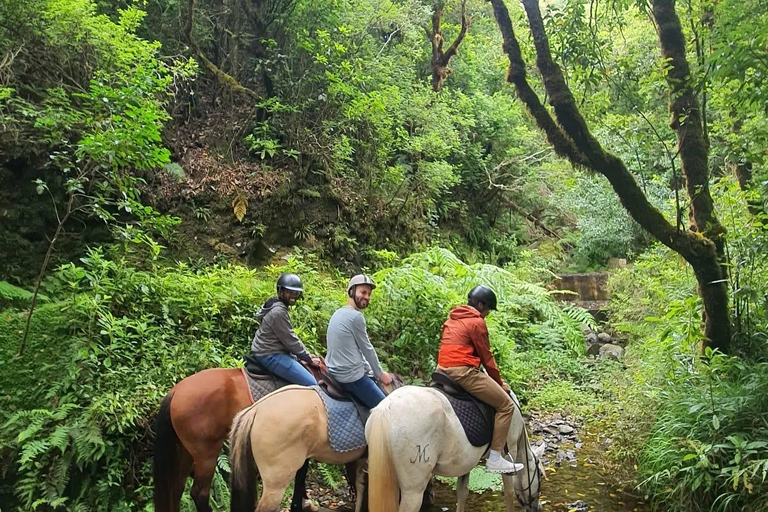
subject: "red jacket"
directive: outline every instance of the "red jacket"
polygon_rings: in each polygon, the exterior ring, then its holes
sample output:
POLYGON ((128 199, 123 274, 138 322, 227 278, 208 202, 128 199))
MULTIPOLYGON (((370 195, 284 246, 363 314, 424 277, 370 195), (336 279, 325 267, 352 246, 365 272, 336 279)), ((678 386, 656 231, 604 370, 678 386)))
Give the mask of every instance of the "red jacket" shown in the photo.
POLYGON ((503 385, 497 365, 491 352, 488 331, 484 320, 476 309, 468 305, 455 307, 450 313, 449 318, 443 325, 441 340, 438 356, 438 365, 445 367, 471 366, 478 367, 482 364, 490 377, 500 385, 503 385))

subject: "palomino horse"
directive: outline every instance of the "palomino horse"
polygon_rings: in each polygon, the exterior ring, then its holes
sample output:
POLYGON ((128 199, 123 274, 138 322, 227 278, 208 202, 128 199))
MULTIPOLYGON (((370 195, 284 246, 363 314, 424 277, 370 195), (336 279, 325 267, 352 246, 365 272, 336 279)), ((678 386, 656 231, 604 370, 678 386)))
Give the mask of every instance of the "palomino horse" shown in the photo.
MULTIPOLYGON (((457 489, 458 501, 457 512, 464 512, 468 491, 469 471, 478 464, 487 447, 476 447, 470 444, 459 421, 447 399, 438 391, 430 388, 406 386, 391 394, 373 410, 366 426, 366 435, 369 451, 369 511, 374 512, 417 512, 421 505, 423 492, 433 474, 459 478, 457 489), (400 500, 398 509, 398 492, 400 500)), ((518 406, 514 412, 508 440, 511 455, 525 466, 516 476, 502 476, 506 510, 511 511, 513 507, 513 489, 518 501, 527 512, 539 512, 540 483, 543 472, 538 460, 544 448, 533 450, 527 441, 524 422, 518 406)))
MULTIPOLYGON (((156 421, 156 433, 154 462, 155 512, 178 512, 181 498, 187 479, 192 472, 193 484, 190 493, 198 512, 210 512, 209 494, 217 460, 235 415, 252 404, 248 386, 241 369, 207 369, 186 378, 174 386, 162 402, 156 421)), ((309 367, 314 373, 317 369, 309 367)), ((319 372, 314 376, 319 379, 319 372)))
MULTIPOLYGON (((306 461, 311 458, 323 463, 338 464, 356 463, 356 512, 360 512, 364 496, 362 478, 364 447, 345 452, 336 452, 330 446, 328 419, 324 403, 316 391, 311 388, 291 385, 280 389, 268 395, 252 406, 238 414, 234 420, 230 436, 230 461, 232 472, 231 484, 232 489, 231 512, 253 512, 256 500, 257 476, 261 477, 263 490, 256 512, 275 512, 280 510, 283 496, 293 477, 306 461)), ((385 394, 402 384, 400 377, 394 375, 393 383, 385 387, 385 394)))

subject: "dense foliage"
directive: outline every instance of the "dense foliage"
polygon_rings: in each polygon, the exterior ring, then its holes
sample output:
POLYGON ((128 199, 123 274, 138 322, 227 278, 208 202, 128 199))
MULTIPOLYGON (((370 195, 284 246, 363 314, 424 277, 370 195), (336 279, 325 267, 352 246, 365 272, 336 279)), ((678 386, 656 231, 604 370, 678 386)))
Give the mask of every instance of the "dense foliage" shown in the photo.
POLYGON ((754 259, 755 251, 762 251, 765 215, 752 216, 748 211, 751 195, 740 192, 733 182, 725 179, 716 189, 718 204, 729 214, 734 281, 732 293, 737 305, 736 314, 742 357, 730 357, 710 351, 699 357, 700 324, 697 320, 701 306, 695 291, 695 280, 681 261, 658 249, 643 255, 633 269, 619 272, 611 280, 615 326, 636 339, 630 374, 615 403, 617 420, 623 432, 612 448, 614 459, 638 463, 641 486, 660 510, 687 512, 702 511, 763 510, 768 489, 768 407, 765 400, 768 389, 766 327, 766 284, 763 277, 765 258, 754 259))
MULTIPOLYGON (((310 259, 294 257, 285 264, 252 271, 239 266, 198 267, 186 264, 137 269, 120 257, 109 258, 101 251, 92 251, 78 264, 63 265, 45 286, 50 299, 33 318, 33 340, 24 358, 14 358, 24 313, 10 308, 1 315, 3 373, 0 384, 6 395, 1 421, 4 487, 0 488, 3 503, 14 503, 19 510, 63 508, 67 510, 142 510, 149 499, 151 419, 161 399, 176 381, 204 368, 239 365, 256 325, 255 314, 259 306, 272 292, 278 273, 289 270, 300 274, 305 283, 306 295, 291 313, 297 333, 314 353, 325 353, 320 341, 332 312, 344 302, 344 279, 332 272, 318 272, 310 259)), ((375 276, 381 282, 368 315, 371 332, 385 364, 392 370, 422 377, 432 370, 441 325, 451 307, 461 302, 468 284, 481 279, 499 286, 502 308, 490 318, 494 349, 505 364, 504 374, 526 400, 534 397, 547 380, 514 374, 517 365, 536 375, 553 360, 563 361, 561 373, 577 367, 581 348, 576 335, 580 322, 590 319, 585 312, 572 308, 562 309, 543 288, 519 281, 509 272, 494 267, 465 265, 447 250, 437 249, 414 255, 400 266, 384 269, 375 276), (527 356, 547 349, 549 360, 527 356), (427 278, 440 286, 424 286, 427 278)))
MULTIPOLYGON (((703 350, 701 283, 682 259, 658 245, 633 221, 607 181, 557 157, 505 80, 508 66, 491 2, 467 0, 470 26, 438 94, 432 88, 430 28, 436 4, 422 0, 195 0, 15 0, 0 3, 0 418, 0 502, 5 510, 148 510, 150 422, 158 402, 174 382, 205 367, 237 365, 252 333, 256 307, 270 294, 276 274, 289 268, 302 274, 309 292, 292 314, 299 335, 318 353, 328 317, 344 301, 343 282, 353 269, 370 268, 380 285, 366 317, 375 344, 387 367, 420 382, 432 370, 442 320, 477 280, 494 285, 503 306, 487 320, 504 376, 529 408, 601 417, 615 434, 610 458, 659 510, 677 512, 761 510, 768 507, 767 296, 768 101, 763 83, 768 72, 768 3, 758 0, 693 0, 677 3, 690 74, 677 82, 666 81, 673 62, 662 57, 650 5, 670 2, 560 0, 541 4, 549 48, 597 142, 622 160, 644 194, 679 234, 687 236, 695 193, 686 193, 676 132, 687 120, 669 124, 670 86, 688 85, 700 110, 708 177, 722 238, 729 303, 723 306, 733 333, 727 354, 703 350), (629 258, 631 266, 612 272, 610 329, 630 340, 624 364, 584 364, 582 324, 593 322, 582 310, 551 300, 552 272, 601 269, 614 257, 629 258), (19 354, 37 275, 43 280, 26 348, 19 354), (240 263, 266 265, 250 271, 240 263)), ((545 99, 527 16, 514 1, 508 6, 532 89, 545 99)), ((461 1, 442 2, 441 33, 447 43, 460 34, 461 1)), ((226 483, 219 474, 212 495, 217 508, 226 508, 226 483)), ((339 475, 321 466, 325 479, 334 484, 339 475)))

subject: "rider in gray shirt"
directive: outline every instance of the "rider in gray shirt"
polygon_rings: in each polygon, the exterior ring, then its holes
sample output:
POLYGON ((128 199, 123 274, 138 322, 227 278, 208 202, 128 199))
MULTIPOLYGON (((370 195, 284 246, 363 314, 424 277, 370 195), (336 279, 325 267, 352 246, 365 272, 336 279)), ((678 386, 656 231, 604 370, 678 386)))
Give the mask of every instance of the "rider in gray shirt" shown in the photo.
POLYGON ((366 323, 361 311, 367 307, 375 285, 370 277, 363 275, 357 275, 350 280, 347 289, 349 297, 347 304, 336 311, 330 321, 327 333, 327 341, 328 349, 326 359, 328 371, 341 385, 349 393, 371 409, 376 406, 385 396, 373 380, 368 374, 372 371, 375 378, 384 384, 389 384, 393 377, 382 369, 375 351, 367 335, 366 323))

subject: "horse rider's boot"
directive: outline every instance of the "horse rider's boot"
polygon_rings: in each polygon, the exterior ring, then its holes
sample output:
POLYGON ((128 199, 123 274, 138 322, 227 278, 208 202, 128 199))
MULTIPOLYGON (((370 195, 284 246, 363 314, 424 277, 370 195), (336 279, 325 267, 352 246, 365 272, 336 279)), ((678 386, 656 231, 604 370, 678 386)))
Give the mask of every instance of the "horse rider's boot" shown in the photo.
POLYGON ((486 472, 509 474, 515 474, 524 468, 523 464, 509 461, 500 455, 500 453, 494 450, 490 450, 489 456, 486 462, 486 472))

